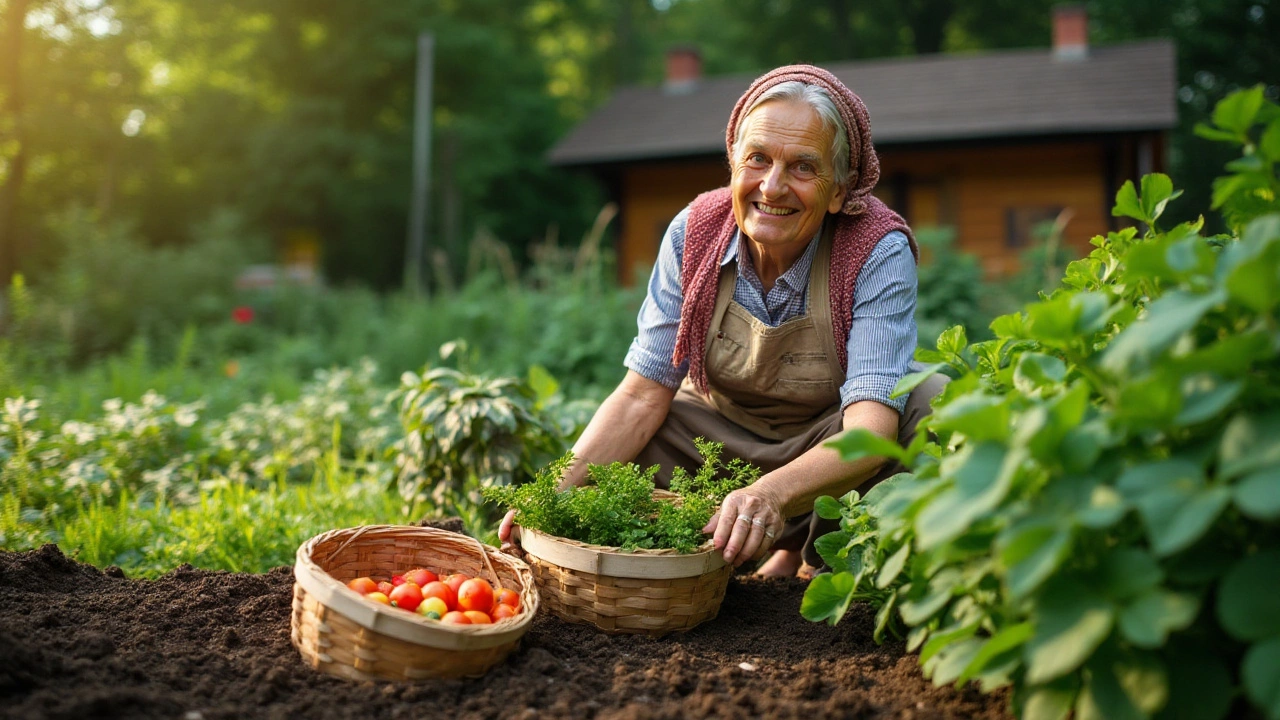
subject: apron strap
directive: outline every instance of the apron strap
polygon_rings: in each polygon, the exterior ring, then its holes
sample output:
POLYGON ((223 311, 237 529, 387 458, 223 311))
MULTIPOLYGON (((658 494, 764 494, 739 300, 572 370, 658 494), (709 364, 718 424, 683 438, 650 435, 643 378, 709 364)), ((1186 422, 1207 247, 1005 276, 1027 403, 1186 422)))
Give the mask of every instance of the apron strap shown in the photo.
POLYGON ((831 251, 836 223, 833 217, 828 216, 824 225, 818 249, 811 270, 808 294, 809 312, 814 321, 814 325, 821 342, 834 385, 837 389, 844 385, 847 373, 839 363, 836 343, 845 340, 834 338, 834 326, 831 310, 830 287, 831 251))

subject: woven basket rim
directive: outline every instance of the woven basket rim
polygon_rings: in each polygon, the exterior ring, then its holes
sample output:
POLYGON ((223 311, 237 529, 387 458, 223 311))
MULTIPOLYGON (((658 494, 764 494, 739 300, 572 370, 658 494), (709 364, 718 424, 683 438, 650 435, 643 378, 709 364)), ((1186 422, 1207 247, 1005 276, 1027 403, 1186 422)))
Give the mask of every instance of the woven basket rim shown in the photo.
POLYGON ((522 527, 519 531, 523 550, 542 560, 583 572, 606 576, 657 580, 696 576, 716 571, 727 564, 711 540, 705 542, 693 553, 682 553, 673 549, 645 549, 627 550, 617 547, 594 545, 553 535, 522 527))
MULTIPOLYGON (((331 609, 367 629, 418 644, 439 647, 439 640, 451 645, 450 636, 465 646, 475 648, 493 646, 517 640, 526 632, 539 607, 539 597, 531 569, 522 561, 465 535, 435 528, 403 525, 367 525, 330 530, 310 538, 299 547, 295 559, 295 578, 302 587, 331 609), (457 625, 440 623, 409 612, 369 601, 332 576, 311 558, 320 543, 349 536, 346 542, 353 542, 362 537, 375 538, 417 535, 432 541, 462 544, 474 543, 486 553, 491 563, 505 565, 520 579, 519 593, 522 611, 519 615, 486 625, 457 625)), ((498 587, 497 576, 490 579, 498 587)))

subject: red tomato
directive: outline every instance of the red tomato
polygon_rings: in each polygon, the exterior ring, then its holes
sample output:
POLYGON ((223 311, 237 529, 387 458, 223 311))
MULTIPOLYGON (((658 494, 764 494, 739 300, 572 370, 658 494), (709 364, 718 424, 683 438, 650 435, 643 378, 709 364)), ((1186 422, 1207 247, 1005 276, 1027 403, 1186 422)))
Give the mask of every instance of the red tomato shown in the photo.
POLYGON ((492 620, 489 615, 480 611, 470 610, 462 613, 470 620, 471 624, 491 624, 492 620))
POLYGON ((490 584, 485 579, 471 579, 462 583, 458 590, 458 607, 465 611, 478 611, 486 614, 492 609, 494 598, 494 593, 490 584))
POLYGON ((420 588, 415 584, 409 582, 405 582, 394 589, 389 597, 392 604, 398 607, 411 612, 415 610, 423 600, 423 594, 420 588))
POLYGON ((507 605, 516 610, 520 610, 520 598, 517 592, 508 588, 502 588, 497 591, 495 599, 495 604, 507 605))
POLYGON ((460 573, 455 574, 451 574, 441 581, 448 585, 457 593, 461 585, 468 580, 471 579, 468 575, 460 573))
POLYGON ((382 581, 377 584, 378 591, 379 591, 386 595, 390 595, 395 586, 391 583, 386 581, 382 581))
POLYGON ((491 614, 492 620, 495 622, 505 619, 515 617, 520 614, 518 610, 512 606, 504 603, 499 603, 494 608, 491 614))
POLYGON ((379 592, 372 592, 365 595, 366 598, 382 604, 390 605, 390 601, 386 594, 379 592))
POLYGON ((391 582, 393 586, 398 586, 406 582, 405 577, 401 575, 393 575, 391 582))
POLYGON ((421 589, 425 597, 436 597, 442 600, 450 610, 456 609, 457 605, 457 597, 455 591, 443 582, 437 581, 429 583, 421 589))
POLYGON ((439 579, 436 574, 428 570, 421 568, 416 568, 404 574, 405 581, 416 583, 420 587, 425 587, 426 585, 439 579))
POLYGON ((361 577, 352 580, 348 583, 348 587, 359 594, 364 595, 378 590, 378 585, 371 579, 367 577, 361 577))
POLYGON ((467 625, 472 624, 472 620, 464 613, 456 611, 451 611, 442 617, 440 622, 455 624, 467 625))

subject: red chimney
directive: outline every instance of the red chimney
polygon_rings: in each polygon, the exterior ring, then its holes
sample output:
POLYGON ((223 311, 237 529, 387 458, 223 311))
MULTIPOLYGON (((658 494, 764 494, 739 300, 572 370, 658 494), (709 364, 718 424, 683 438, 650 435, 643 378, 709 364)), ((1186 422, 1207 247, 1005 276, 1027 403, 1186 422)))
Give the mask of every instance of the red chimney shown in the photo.
POLYGON ((666 73, 664 88, 669 93, 684 93, 691 92, 695 87, 702 74, 700 53, 696 47, 690 46, 677 46, 668 50, 666 54, 666 73))
POLYGON ((1053 8, 1053 59, 1070 61, 1086 59, 1088 53, 1088 25, 1086 8, 1082 5, 1064 5, 1053 8))

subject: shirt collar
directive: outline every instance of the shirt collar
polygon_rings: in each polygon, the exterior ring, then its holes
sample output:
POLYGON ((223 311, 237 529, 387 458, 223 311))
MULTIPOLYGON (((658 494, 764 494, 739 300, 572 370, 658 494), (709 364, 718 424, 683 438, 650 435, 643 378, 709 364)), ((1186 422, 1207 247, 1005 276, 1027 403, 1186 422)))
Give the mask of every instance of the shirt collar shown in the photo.
MULTIPOLYGON (((778 282, 783 283, 793 290, 807 287, 807 280, 822 232, 822 226, 810 241, 801 257, 779 278, 778 282)), ((721 267, 738 259, 740 252, 739 248, 743 241, 743 236, 740 229, 736 229, 734 237, 730 243, 720 264, 721 267)))

